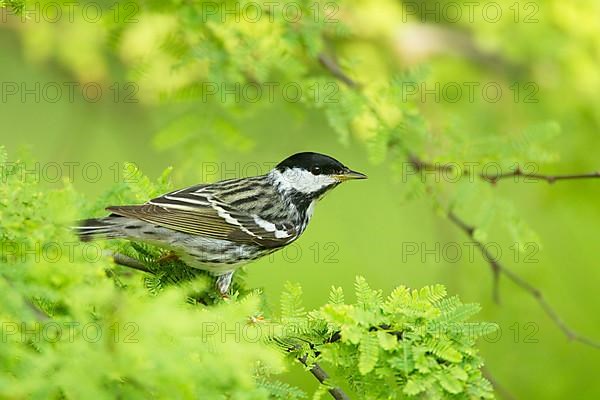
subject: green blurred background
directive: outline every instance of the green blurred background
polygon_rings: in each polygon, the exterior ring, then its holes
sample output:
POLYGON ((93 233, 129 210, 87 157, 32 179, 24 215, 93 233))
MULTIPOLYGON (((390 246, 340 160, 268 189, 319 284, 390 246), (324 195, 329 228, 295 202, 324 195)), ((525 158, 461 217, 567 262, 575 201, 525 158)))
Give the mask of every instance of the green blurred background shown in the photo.
MULTIPOLYGON (((274 307, 285 281, 299 282, 305 290, 309 307, 325 302, 330 285, 350 287, 358 273, 385 293, 400 284, 416 287, 441 282, 466 302, 482 303, 481 319, 500 323, 501 336, 480 342, 488 373, 515 398, 600 398, 600 384, 596 379, 600 350, 569 341, 530 295, 503 278, 500 286, 501 304, 492 302, 492 274, 477 250, 470 255, 464 234, 449 222, 425 193, 410 193, 391 155, 375 163, 369 152, 372 116, 360 115, 353 121, 350 138, 339 138, 322 108, 283 100, 227 105, 180 96, 174 99, 165 95, 186 85, 202 67, 193 63, 179 65, 178 55, 165 50, 164 39, 174 28, 175 5, 140 4, 134 7, 136 22, 116 28, 105 20, 92 24, 76 12, 74 23, 63 17, 56 22, 28 20, 4 13, 0 29, 2 100, 0 105, 1 141, 13 158, 25 149, 39 162, 40 171, 55 162, 68 177, 66 163, 76 162, 72 183, 91 200, 123 177, 121 170, 125 162, 134 162, 147 176, 156 177, 168 166, 174 166, 174 187, 257 172, 300 150, 324 152, 369 175, 369 180, 341 186, 318 206, 312 225, 292 249, 261 260, 247 268, 250 287, 263 287, 274 307), (64 94, 54 103, 39 88, 67 82, 99 85, 103 93, 97 102, 87 101, 78 88, 72 101, 64 94), (463 254, 455 259, 452 247, 457 242, 463 254), (17 83, 18 94, 8 94, 8 84, 17 83), (24 97, 22 84, 38 93, 24 97), (97 166, 103 175, 97 180, 91 179, 97 166), (82 166, 92 165, 87 180, 82 166), (407 253, 407 246, 417 247, 417 254, 407 253), (135 88, 134 102, 125 102, 135 88)), ((385 0, 341 3, 337 16, 345 26, 343 32, 331 40, 341 64, 359 82, 369 82, 370 96, 377 102, 377 91, 391 75, 424 65, 428 89, 451 82, 495 82, 504 89, 499 102, 487 101, 478 89, 473 102, 463 94, 458 101, 413 98, 438 140, 421 148, 421 154, 445 161, 470 161, 470 144, 497 137, 509 151, 530 144, 513 138, 515 134, 546 120, 559 123, 562 133, 543 146, 556 156, 538 164, 540 172, 557 173, 587 172, 599 169, 600 125, 600 6, 593 1, 495 2, 504 16, 492 23, 481 14, 488 2, 476 3, 472 22, 465 2, 397 2, 385 0), (522 100, 532 87, 536 89, 531 104, 522 100), (450 7, 458 7, 464 13, 457 21, 450 7), (513 84, 524 90, 515 102, 513 84)), ((600 339, 597 287, 600 276, 598 249, 600 183, 596 180, 567 181, 554 184, 508 181, 492 187, 484 183, 463 184, 476 187, 459 212, 469 223, 478 224, 484 208, 496 198, 504 198, 535 233, 536 243, 542 246, 530 262, 510 248, 514 240, 503 226, 522 222, 496 210, 484 237, 502 248, 501 262, 539 288, 567 324, 584 335, 600 339)), ((260 36, 277 40, 270 28, 241 20, 260 36)), ((299 370, 290 372, 292 379, 309 387, 315 384, 299 370)), ((294 80, 293 72, 268 75, 273 80, 294 80)), ((394 103, 381 104, 382 113, 394 115, 394 103)), ((321 68, 316 61, 308 72, 321 68)), ((202 36, 191 41, 202 44, 202 36)))

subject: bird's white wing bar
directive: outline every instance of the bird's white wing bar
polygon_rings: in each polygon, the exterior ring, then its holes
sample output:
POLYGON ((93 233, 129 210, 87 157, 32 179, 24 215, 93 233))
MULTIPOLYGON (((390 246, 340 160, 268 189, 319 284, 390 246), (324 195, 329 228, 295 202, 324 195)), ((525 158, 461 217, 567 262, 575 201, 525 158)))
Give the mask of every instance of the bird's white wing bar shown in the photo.
POLYGON ((206 201, 207 200, 203 201, 189 198, 190 197, 178 196, 174 196, 166 195, 162 197, 167 200, 178 201, 197 205, 206 206, 210 204, 206 201))
POLYGON ((246 228, 235 218, 228 212, 220 206, 219 206, 217 202, 213 200, 211 203, 211 207, 216 210, 218 215, 224 219, 227 223, 232 224, 237 226, 244 232, 259 239, 263 238, 259 235, 254 233, 246 228))
POLYGON ((274 234, 275 238, 280 239, 289 238, 293 234, 285 230, 281 230, 276 227, 276 225, 263 219, 256 215, 254 215, 254 222, 259 226, 265 230, 274 234))

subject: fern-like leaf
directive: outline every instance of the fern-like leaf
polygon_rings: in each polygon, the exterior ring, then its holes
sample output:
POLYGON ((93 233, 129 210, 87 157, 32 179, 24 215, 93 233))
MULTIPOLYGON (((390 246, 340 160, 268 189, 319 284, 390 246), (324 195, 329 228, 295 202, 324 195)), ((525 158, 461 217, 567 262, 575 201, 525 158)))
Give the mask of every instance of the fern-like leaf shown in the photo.
POLYGON ((361 339, 359 346, 359 361, 358 365, 359 371, 362 375, 366 375, 368 373, 372 371, 376 364, 379 356, 379 345, 377 336, 370 333, 366 333, 361 339))

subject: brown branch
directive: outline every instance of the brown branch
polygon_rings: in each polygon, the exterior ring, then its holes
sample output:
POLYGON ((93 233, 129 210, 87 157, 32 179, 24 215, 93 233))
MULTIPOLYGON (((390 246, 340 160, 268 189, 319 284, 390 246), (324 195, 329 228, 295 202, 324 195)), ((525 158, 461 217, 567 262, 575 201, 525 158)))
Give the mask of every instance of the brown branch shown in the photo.
POLYGON ((524 172, 518 167, 511 172, 509 172, 497 175, 478 174, 480 178, 492 184, 496 184, 500 180, 512 177, 521 177, 541 180, 545 180, 547 183, 551 184, 561 180, 571 180, 595 178, 600 178, 600 171, 597 171, 589 173, 573 174, 553 175, 549 175, 534 173, 528 173, 524 172))
POLYGON ((500 396, 502 398, 506 400, 515 400, 516 398, 502 385, 497 381, 487 368, 482 367, 482 372, 485 378, 491 383, 495 390, 500 396))
POLYGON ((137 260, 131 257, 125 255, 121 253, 116 252, 111 254, 113 260, 116 264, 130 268, 147 273, 154 274, 154 272, 146 266, 137 260))
POLYGON ((514 272, 508 269, 498 261, 494 259, 486 249, 484 243, 474 238, 474 233, 476 228, 468 224, 460 218, 451 210, 448 214, 448 218, 451 222, 462 230, 477 246, 492 269, 494 276, 494 296, 497 300, 499 277, 502 274, 522 289, 529 293, 539 304, 546 314, 551 320, 565 335, 569 340, 578 342, 600 349, 600 343, 595 341, 580 334, 567 325, 558 314, 558 313, 548 302, 539 289, 536 288, 514 272))
MULTIPOLYGON (((316 377, 318 381, 322 384, 326 384, 325 382, 329 379, 329 375, 319 364, 315 362, 310 368, 311 374, 316 377)), ((327 390, 335 400, 349 400, 349 398, 341 388, 337 387, 333 387, 327 390)), ((334 343, 341 340, 341 332, 338 331, 333 333, 324 343, 334 343)), ((302 356, 297 358, 299 362, 303 364, 304 366, 309 367, 307 362, 308 354, 302 356)), ((314 353, 317 358, 320 353, 315 345, 311 342, 307 342, 310 348, 314 353)), ((288 349, 292 351, 298 347, 288 349)))
MULTIPOLYGON (((310 364, 308 362, 308 353, 295 358, 302 364, 310 370, 311 374, 318 380, 320 384, 327 385, 327 381, 330 376, 317 362, 310 364)), ((331 387, 327 390, 335 400, 350 400, 349 396, 339 387, 331 387)), ((317 358, 320 353, 316 348, 315 344, 303 339, 297 338, 306 343, 317 358)), ((323 343, 333 343, 341 339, 341 334, 335 331, 329 339, 323 343)), ((291 353, 301 349, 301 345, 293 345, 286 348, 287 351, 291 353)), ((285 344, 276 338, 274 339, 281 344, 285 344)))
MULTIPOLYGON (((326 382, 329 378, 329 374, 316 362, 310 366, 310 371, 313 376, 322 384, 326 384, 326 382)), ((341 388, 337 387, 333 387, 327 390, 335 400, 351 400, 348 396, 341 388)), ((298 358, 301 363, 307 367, 309 367, 307 362, 308 354, 298 358)))
MULTIPOLYGON (((369 327, 369 331, 382 330, 391 335, 395 336, 397 340, 402 340, 403 335, 402 331, 391 330, 391 326, 385 324, 369 327)), ((314 363, 310 370, 310 371, 319 381, 322 385, 329 377, 329 376, 318 363, 314 363)), ((349 400, 349 397, 338 386, 328 390, 334 399, 342 399, 349 400)), ((336 331, 326 340, 323 342, 329 344, 337 342, 341 340, 341 331, 336 331)), ((298 358, 298 359, 302 364, 308 367, 307 362, 308 354, 298 358)), ((313 343, 308 343, 316 357, 320 354, 313 343)))
POLYGON ((409 164, 413 166, 417 172, 424 171, 432 171, 451 172, 454 170, 454 166, 447 164, 438 164, 427 162, 423 160, 417 156, 413 154, 409 154, 408 157, 409 164))
POLYGON ((341 69, 337 63, 331 56, 322 53, 318 55, 318 59, 322 66, 326 69, 336 78, 345 83, 348 87, 356 89, 360 87, 360 84, 351 78, 341 69))
MULTIPOLYGON (((476 175, 479 178, 494 185, 500 180, 515 177, 520 177, 539 180, 543 180, 551 184, 563 180, 572 180, 596 178, 600 178, 600 171, 591 172, 589 173, 573 174, 551 175, 525 172, 518 167, 512 171, 494 175, 483 173, 483 172, 476 175)), ((448 164, 440 164, 428 162, 421 159, 412 153, 408 158, 411 165, 415 168, 417 172, 424 171, 430 171, 451 172, 455 170, 456 165, 448 164)), ((461 172, 463 176, 471 175, 468 169, 461 172)))
POLYGON ((451 221, 467 234, 467 235, 475 244, 480 251, 483 257, 490 266, 493 276, 493 296, 494 302, 498 304, 500 303, 499 290, 499 278, 503 268, 486 247, 485 244, 475 239, 474 236, 475 228, 466 224, 463 220, 459 219, 451 210, 448 214, 449 221, 451 221))

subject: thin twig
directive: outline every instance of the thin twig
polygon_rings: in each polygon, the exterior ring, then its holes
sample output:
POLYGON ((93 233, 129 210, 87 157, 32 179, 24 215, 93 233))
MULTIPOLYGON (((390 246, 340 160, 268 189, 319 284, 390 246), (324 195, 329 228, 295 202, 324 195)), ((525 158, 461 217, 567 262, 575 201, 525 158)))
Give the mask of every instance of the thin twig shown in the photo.
POLYGON ((561 180, 571 180, 595 178, 600 178, 600 171, 597 171, 589 173, 573 174, 553 175, 549 175, 534 173, 528 173, 524 172, 518 167, 511 172, 504 173, 497 175, 478 174, 480 178, 492 184, 496 184, 500 180, 512 177, 519 177, 543 180, 550 184, 554 183, 561 180))
MULTIPOLYGON (((313 376, 322 384, 326 384, 326 382, 329 378, 329 374, 316 362, 310 366, 310 371, 313 376)), ((328 390, 332 397, 337 400, 351 400, 348 396, 341 388, 337 387, 333 387, 328 390)), ((301 363, 307 367, 309 367, 307 362, 308 354, 298 358, 301 363)))
POLYGON ((483 257, 489 264, 492 270, 493 276, 493 296, 494 302, 498 304, 500 303, 499 290, 499 280, 502 267, 494 256, 490 252, 485 245, 485 244, 475 239, 474 235, 475 231, 474 227, 468 225, 460 219, 451 210, 448 214, 449 221, 451 221, 465 232, 481 252, 483 257))
MULTIPOLYGON (((475 176, 493 185, 501 180, 513 177, 521 177, 528 179, 542 180, 551 184, 557 181, 600 178, 600 171, 596 171, 588 173, 573 174, 551 175, 525 172, 518 167, 512 171, 499 174, 489 174, 481 172, 475 176)), ((442 164, 428 162, 421 159, 412 153, 409 157, 409 163, 415 168, 417 172, 422 171, 431 171, 450 172, 455 170, 456 165, 450 164, 442 164)), ((466 168, 461 174, 465 176, 470 175, 470 171, 466 168)))
POLYGON ((494 296, 498 296, 498 279, 501 273, 518 286, 533 296, 547 315, 552 321, 565 335, 569 340, 579 342, 600 349, 600 343, 584 336, 580 334, 568 326, 562 319, 557 312, 547 301, 539 289, 536 288, 514 272, 508 269, 498 261, 494 259, 486 249, 485 244, 475 238, 474 235, 476 228, 468 224, 451 211, 448 214, 448 218, 452 223, 458 227, 475 243, 490 266, 494 274, 494 296))
POLYGON ((441 164, 431 163, 423 160, 417 156, 413 154, 409 154, 408 158, 409 164, 413 166, 417 172, 424 171, 433 171, 450 172, 454 170, 454 166, 447 164, 441 164))
MULTIPOLYGON (((310 370, 311 372, 319 381, 322 385, 329 377, 329 376, 318 363, 314 363, 310 370)), ((391 326, 384 324, 377 326, 373 326, 368 329, 371 331, 382 330, 391 335, 395 336, 397 340, 402 340, 403 335, 402 331, 391 330, 391 326)), ((329 392, 335 399, 350 399, 340 387, 335 387, 328 390, 329 392)), ((340 331, 336 331, 326 340, 323 342, 329 344, 339 342, 342 337, 340 331)), ((308 366, 307 363, 308 354, 298 358, 298 359, 303 365, 308 366)), ((316 349, 316 347, 313 343, 309 343, 310 348, 314 351, 315 356, 317 356, 321 353, 316 349)))
POLYGON ((482 367, 482 372, 485 378, 491 383, 495 390, 500 396, 502 398, 506 400, 516 400, 516 398, 502 385, 497 381, 487 368, 482 367))
POLYGON ((359 88, 360 84, 351 78, 341 69, 337 63, 331 56, 321 53, 318 57, 319 61, 323 67, 327 69, 333 76, 341 81, 351 88, 359 88))

